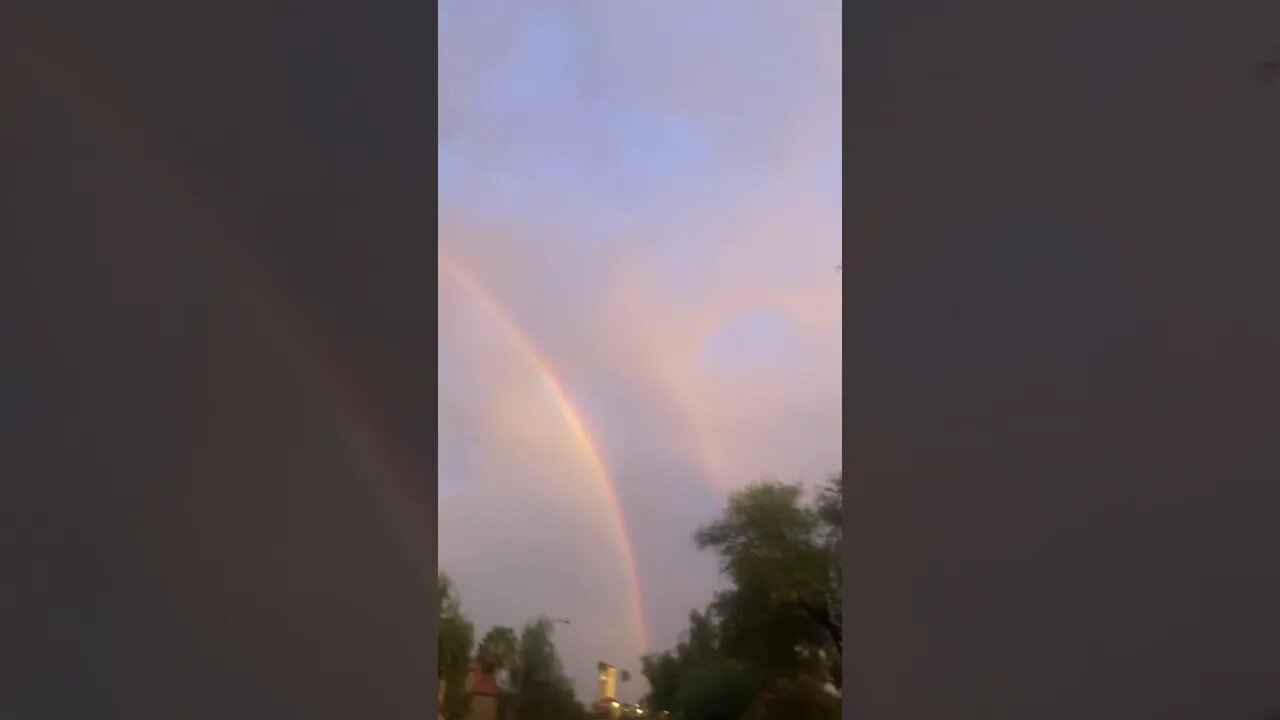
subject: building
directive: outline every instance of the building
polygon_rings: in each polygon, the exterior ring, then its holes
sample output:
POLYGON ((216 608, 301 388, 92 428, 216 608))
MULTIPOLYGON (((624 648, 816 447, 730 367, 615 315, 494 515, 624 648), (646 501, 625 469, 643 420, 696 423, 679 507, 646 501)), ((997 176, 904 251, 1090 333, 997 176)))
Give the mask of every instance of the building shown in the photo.
POLYGON ((607 719, 612 720, 620 717, 620 702, 616 699, 618 672, 616 667, 604 662, 598 662, 598 691, 596 700, 592 705, 591 717, 602 720, 607 719))
POLYGON ((598 662, 598 700, 606 700, 611 701, 616 698, 617 668, 609 664, 602 662, 598 662))
POLYGON ((510 699, 510 693, 498 676, 492 672, 485 672, 478 660, 472 660, 467 680, 467 690, 471 697, 467 720, 509 720, 512 716, 510 699))
POLYGON ((467 680, 467 692, 471 697, 466 720, 498 720, 501 691, 494 676, 490 673, 484 673, 479 660, 472 660, 467 680))

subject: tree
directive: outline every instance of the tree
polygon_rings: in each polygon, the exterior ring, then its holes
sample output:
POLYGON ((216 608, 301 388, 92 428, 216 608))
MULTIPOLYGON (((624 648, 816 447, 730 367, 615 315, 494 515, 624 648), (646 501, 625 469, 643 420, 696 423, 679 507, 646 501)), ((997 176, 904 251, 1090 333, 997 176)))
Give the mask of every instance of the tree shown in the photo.
POLYGON ((642 671, 650 683, 650 691, 645 701, 652 713, 669 712, 682 719, 696 720, 740 717, 756 696, 757 676, 743 663, 726 655, 722 642, 722 632, 717 615, 712 607, 703 612, 692 610, 689 615, 689 625, 673 651, 647 655, 642 660, 642 671))
POLYGON ((691 610, 689 616, 689 627, 685 640, 678 645, 678 650, 686 665, 693 666, 704 664, 720 657, 719 631, 710 610, 703 612, 691 610))
POLYGON ((820 492, 815 508, 821 523, 821 536, 831 562, 829 582, 827 587, 826 614, 823 618, 824 627, 832 638, 836 653, 832 660, 831 674, 833 681, 838 688, 841 684, 842 637, 843 617, 843 550, 842 537, 843 515, 843 472, 832 475, 820 492))
POLYGON ((755 701, 756 689, 751 677, 742 664, 728 659, 716 658, 692 668, 684 679, 679 692, 676 715, 682 720, 740 720, 755 701))
POLYGON ((698 547, 715 551, 720 557, 721 572, 732 581, 732 588, 718 594, 712 608, 721 619, 722 647, 730 656, 741 659, 768 678, 790 677, 820 667, 825 671, 838 664, 842 651, 842 630, 840 612, 840 516, 842 508, 841 476, 831 478, 811 504, 806 502, 803 486, 765 479, 733 494, 720 517, 698 530, 694 537, 698 547))
POLYGON ((486 672, 492 672, 499 667, 506 670, 510 679, 514 682, 519 674, 519 657, 520 651, 519 640, 512 628, 504 626, 495 626, 484 635, 479 644, 476 655, 486 672))
POLYGON ((839 686, 842 645, 841 589, 842 503, 842 476, 836 473, 811 496, 799 485, 764 479, 731 496, 720 516, 694 534, 698 547, 715 551, 730 587, 718 593, 706 611, 690 611, 688 628, 673 650, 642 657, 642 671, 651 686, 646 701, 652 714, 667 712, 682 720, 741 720, 745 718, 827 719, 839 716, 841 703, 838 693, 829 692, 827 681, 839 686))
POLYGON ((759 696, 751 710, 744 716, 742 720, 770 720, 774 718, 785 718, 789 720, 837 720, 841 715, 842 704, 840 698, 832 695, 813 681, 783 681, 759 696))
POLYGON ((502 693, 498 701, 499 717, 506 717, 508 707, 512 700, 509 692, 512 687, 517 687, 520 674, 520 651, 519 640, 511 627, 495 626, 485 633, 479 644, 475 657, 481 664, 482 671, 492 673, 500 669, 505 671, 506 683, 499 683, 502 693))
POLYGON ((642 659, 642 673, 648 681, 650 689, 645 701, 651 712, 656 714, 665 711, 674 713, 677 709, 677 702, 682 672, 679 662, 674 654, 669 652, 645 655, 642 659))
POLYGON ((474 627, 461 611, 460 601, 455 592, 450 578, 444 573, 438 575, 439 620, 438 633, 438 680, 444 683, 443 711, 447 720, 462 720, 468 711, 470 699, 465 689, 474 638, 474 627))
POLYGON ((565 675, 562 664, 552 640, 554 623, 544 615, 525 625, 520 637, 518 665, 520 669, 516 702, 517 714, 521 720, 558 720, 572 715, 577 705, 569 679, 565 675))

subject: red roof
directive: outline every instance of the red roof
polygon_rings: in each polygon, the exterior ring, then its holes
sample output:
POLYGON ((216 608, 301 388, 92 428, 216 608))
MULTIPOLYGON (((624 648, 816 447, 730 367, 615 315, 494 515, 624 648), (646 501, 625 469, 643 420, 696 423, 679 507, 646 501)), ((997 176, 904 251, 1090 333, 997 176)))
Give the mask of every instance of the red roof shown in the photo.
POLYGON ((471 664, 470 675, 468 682, 469 691, 474 694, 485 695, 499 695, 501 691, 496 678, 492 673, 487 673, 483 672, 479 662, 474 660, 471 664))

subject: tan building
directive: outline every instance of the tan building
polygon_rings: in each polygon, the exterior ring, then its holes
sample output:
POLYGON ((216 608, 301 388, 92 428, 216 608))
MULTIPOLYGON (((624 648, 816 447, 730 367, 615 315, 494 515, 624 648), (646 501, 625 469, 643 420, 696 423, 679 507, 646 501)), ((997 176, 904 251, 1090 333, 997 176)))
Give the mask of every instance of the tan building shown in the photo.
POLYGON ((617 668, 607 663, 598 662, 598 688, 597 697, 592 706, 591 716, 599 720, 613 720, 620 717, 620 704, 616 697, 617 690, 618 672, 617 668))
POLYGON ((616 698, 617 668, 601 661, 598 665, 598 701, 612 701, 616 698))
POLYGON ((507 695, 494 673, 485 672, 478 660, 472 660, 467 680, 467 690, 471 697, 467 720, 508 720, 512 715, 509 702, 505 702, 507 695))

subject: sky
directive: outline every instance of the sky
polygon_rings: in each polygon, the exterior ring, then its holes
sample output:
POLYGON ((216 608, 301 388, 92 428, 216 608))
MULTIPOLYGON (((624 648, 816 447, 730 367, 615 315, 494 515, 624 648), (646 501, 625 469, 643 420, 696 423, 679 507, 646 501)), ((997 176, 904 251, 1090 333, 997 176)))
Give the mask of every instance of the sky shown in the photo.
POLYGON ((713 518, 731 490, 768 475, 815 484, 841 468, 841 83, 840 2, 703 2, 694 14, 684 3, 442 2, 439 9, 438 251, 448 259, 439 275, 439 568, 455 578, 464 608, 481 633, 493 625, 519 626, 539 613, 572 620, 555 635, 580 698, 594 698, 594 664, 601 659, 633 672, 620 694, 633 701, 643 692, 639 655, 674 646, 692 608, 703 608, 720 583, 715 558, 693 546, 693 530, 713 518), (581 421, 586 438, 577 435, 548 383, 549 374, 581 421), (638 598, 631 584, 623 542, 633 552, 638 598), (612 494, 625 529, 613 521, 612 494))

